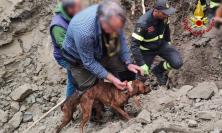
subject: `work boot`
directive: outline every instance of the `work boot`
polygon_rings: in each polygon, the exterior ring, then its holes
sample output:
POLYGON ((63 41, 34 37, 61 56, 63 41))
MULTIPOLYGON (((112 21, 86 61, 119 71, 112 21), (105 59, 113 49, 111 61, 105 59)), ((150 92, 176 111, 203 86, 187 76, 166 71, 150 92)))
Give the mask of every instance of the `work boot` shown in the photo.
POLYGON ((161 65, 157 65, 159 66, 155 66, 152 70, 153 74, 156 76, 159 83, 159 85, 166 85, 167 83, 168 78, 165 73, 165 71, 162 67, 161 65))

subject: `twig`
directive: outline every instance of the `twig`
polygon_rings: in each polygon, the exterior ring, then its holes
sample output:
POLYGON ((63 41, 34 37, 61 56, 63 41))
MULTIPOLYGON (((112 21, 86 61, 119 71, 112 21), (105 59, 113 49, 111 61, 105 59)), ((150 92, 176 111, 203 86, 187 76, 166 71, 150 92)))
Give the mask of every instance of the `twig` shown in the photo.
POLYGON ((28 133, 29 130, 33 127, 39 122, 43 119, 50 113, 61 105, 65 100, 66 99, 63 100, 55 106, 52 108, 41 117, 36 121, 28 128, 22 133, 28 133))

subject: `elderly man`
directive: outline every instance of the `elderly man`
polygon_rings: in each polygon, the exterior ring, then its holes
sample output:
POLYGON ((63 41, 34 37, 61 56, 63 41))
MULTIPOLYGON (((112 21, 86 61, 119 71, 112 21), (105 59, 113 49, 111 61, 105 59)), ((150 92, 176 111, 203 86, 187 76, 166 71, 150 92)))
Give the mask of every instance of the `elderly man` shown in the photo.
MULTIPOLYGON (((56 15, 53 18, 50 27, 50 32, 54 48, 54 57, 58 63, 60 65, 65 68, 67 68, 67 63, 62 55, 62 44, 64 40, 69 23, 73 16, 78 13, 81 9, 81 4, 80 0, 62 0, 61 3, 58 4, 55 11, 56 15)), ((67 91, 66 93, 67 97, 71 96, 74 92, 74 90, 73 79, 70 71, 67 71, 67 91)))
POLYGON ((86 90, 92 86, 96 83, 97 79, 104 79, 108 80, 114 84, 117 88, 121 90, 125 88, 126 84, 121 81, 133 79, 135 75, 129 72, 137 73, 142 70, 137 65, 133 65, 130 56, 130 52, 127 46, 125 36, 123 31, 124 25, 126 21, 126 16, 123 9, 115 2, 111 0, 102 2, 98 5, 94 5, 88 8, 81 12, 73 18, 68 28, 67 34, 63 45, 64 51, 65 56, 74 61, 70 61, 70 69, 74 78, 74 81, 80 91, 86 90))
POLYGON ((183 63, 182 58, 179 52, 174 48, 170 45, 171 41, 170 34, 170 29, 169 24, 168 17, 175 13, 175 9, 169 6, 169 4, 167 0, 157 0, 154 9, 147 11, 145 15, 141 16, 139 20, 137 22, 134 33, 132 35, 132 52, 137 63, 144 71, 145 75, 148 75, 151 71, 154 73, 158 80, 160 85, 166 85, 167 81, 167 76, 165 72, 171 70, 172 68, 177 69, 181 68, 181 67, 183 63), (163 61, 158 65, 152 69, 151 70, 151 68, 151 67, 156 56, 158 56, 162 57, 165 61, 163 61))

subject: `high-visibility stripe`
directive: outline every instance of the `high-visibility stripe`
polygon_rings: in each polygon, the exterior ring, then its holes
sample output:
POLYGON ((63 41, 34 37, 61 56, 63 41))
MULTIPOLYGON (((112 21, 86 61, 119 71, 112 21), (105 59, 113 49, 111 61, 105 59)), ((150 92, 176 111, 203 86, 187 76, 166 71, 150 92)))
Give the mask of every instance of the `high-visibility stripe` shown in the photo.
POLYGON ((169 63, 165 62, 164 62, 163 66, 165 70, 170 71, 172 68, 169 63))
POLYGON ((160 35, 151 39, 145 39, 141 36, 135 33, 133 33, 132 36, 133 37, 138 40, 141 41, 148 42, 152 42, 156 41, 160 39, 163 39, 163 35, 160 35))
POLYGON ((145 40, 144 39, 143 37, 135 33, 133 33, 132 36, 133 37, 138 40, 141 41, 145 40))
POLYGON ((163 39, 163 35, 160 35, 156 37, 151 39, 145 39, 142 41, 147 42, 152 42, 156 41, 160 39, 163 39))
POLYGON ((211 0, 210 3, 210 8, 213 8, 221 6, 220 5, 220 3, 214 2, 211 0))
POLYGON ((207 7, 206 4, 204 5, 202 5, 202 9, 205 11, 207 7))
POLYGON ((140 49, 145 51, 150 49, 143 47, 141 44, 140 49))

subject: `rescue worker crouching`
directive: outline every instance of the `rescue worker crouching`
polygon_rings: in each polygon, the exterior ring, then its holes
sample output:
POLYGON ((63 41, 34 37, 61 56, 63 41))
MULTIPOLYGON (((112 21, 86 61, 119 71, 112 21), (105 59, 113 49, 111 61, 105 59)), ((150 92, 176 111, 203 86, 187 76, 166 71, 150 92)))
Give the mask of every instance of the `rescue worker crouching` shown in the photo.
POLYGON ((175 13, 176 9, 169 7, 168 1, 166 0, 157 0, 153 10, 152 9, 148 11, 137 21, 134 33, 132 35, 132 41, 131 50, 133 54, 135 60, 139 66, 143 69, 145 74, 147 75, 152 71, 157 78, 159 82, 160 85, 165 85, 167 82, 167 76, 164 72, 171 70, 172 68, 177 69, 181 68, 181 67, 183 63, 182 58, 179 52, 174 48, 170 45, 171 41, 170 36, 170 31, 168 17, 175 13), (162 61, 160 64, 156 66, 151 70, 151 66, 156 56, 158 56, 162 57, 165 61, 162 61))

